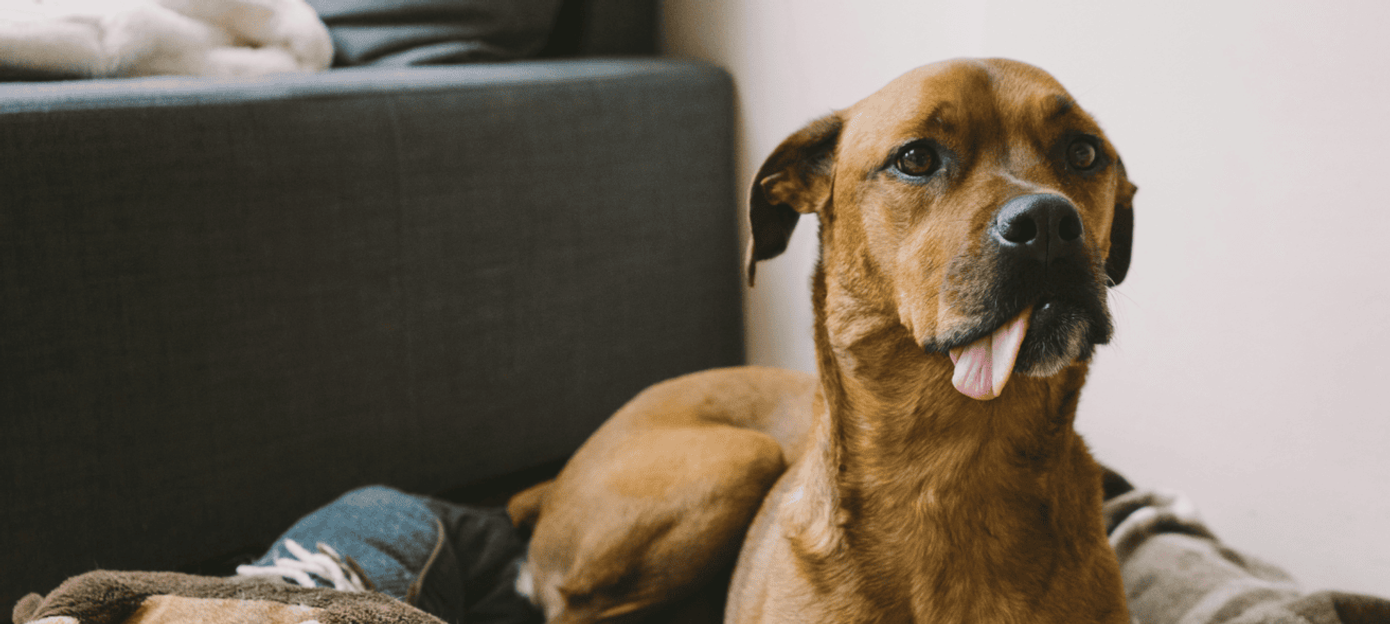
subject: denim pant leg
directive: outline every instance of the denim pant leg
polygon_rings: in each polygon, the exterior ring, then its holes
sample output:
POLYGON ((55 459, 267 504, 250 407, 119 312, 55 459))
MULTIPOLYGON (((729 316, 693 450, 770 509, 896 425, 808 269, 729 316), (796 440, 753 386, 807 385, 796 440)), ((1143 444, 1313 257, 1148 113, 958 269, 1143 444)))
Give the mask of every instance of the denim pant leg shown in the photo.
MULTIPOLYGON (((270 566, 279 558, 294 558, 285 543, 291 539, 312 552, 320 542, 355 562, 373 588, 447 621, 473 624, 539 624, 540 613, 513 591, 518 558, 525 553, 525 540, 513 530, 503 510, 473 508, 406 493, 382 485, 355 489, 298 521, 253 566, 270 566)), ((319 586, 333 587, 330 581, 310 575, 319 586)))
MULTIPOLYGON (((351 491, 299 520, 275 542, 268 552, 252 565, 273 566, 277 558, 295 559, 285 544, 291 539, 312 552, 322 542, 357 564, 372 589, 396 598, 448 621, 462 621, 465 605, 461 591, 424 591, 426 577, 444 587, 462 588, 457 565, 443 524, 422 498, 382 486, 370 486, 351 491), (420 600, 427 594, 429 601, 420 600)), ((310 577, 320 586, 333 587, 331 582, 316 575, 310 577)))

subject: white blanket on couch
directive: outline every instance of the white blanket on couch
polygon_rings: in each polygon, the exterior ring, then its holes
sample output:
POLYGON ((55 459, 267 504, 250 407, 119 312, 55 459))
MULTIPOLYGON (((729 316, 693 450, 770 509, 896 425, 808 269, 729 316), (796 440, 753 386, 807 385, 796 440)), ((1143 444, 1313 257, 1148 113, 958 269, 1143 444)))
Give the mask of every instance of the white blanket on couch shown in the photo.
POLYGON ((64 76, 93 78, 169 74, 216 76, 247 76, 284 72, 323 70, 329 66, 333 52, 330 36, 314 10, 302 0, 0 0, 0 69, 64 76))

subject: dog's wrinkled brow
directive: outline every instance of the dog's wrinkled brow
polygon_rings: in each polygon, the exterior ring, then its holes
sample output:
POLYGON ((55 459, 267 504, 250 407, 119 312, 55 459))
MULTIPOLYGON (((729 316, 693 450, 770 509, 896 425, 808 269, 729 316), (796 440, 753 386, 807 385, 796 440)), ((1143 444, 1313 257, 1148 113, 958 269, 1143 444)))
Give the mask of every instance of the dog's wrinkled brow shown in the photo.
POLYGON ((927 122, 929 127, 939 128, 941 130, 948 133, 954 133, 956 126, 949 118, 954 115, 956 106, 949 102, 938 102, 924 118, 927 122))
POLYGON ((1077 105, 1075 101, 1065 95, 1058 94, 1052 97, 1054 110, 1046 119, 1050 122, 1054 122, 1059 120, 1074 111, 1077 105))

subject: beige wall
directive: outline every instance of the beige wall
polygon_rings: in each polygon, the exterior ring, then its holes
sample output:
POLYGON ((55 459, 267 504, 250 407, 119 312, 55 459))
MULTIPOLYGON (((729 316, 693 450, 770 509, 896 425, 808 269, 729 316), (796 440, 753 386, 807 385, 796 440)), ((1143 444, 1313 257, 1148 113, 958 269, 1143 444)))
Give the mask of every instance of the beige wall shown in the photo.
MULTIPOLYGON (((1136 241, 1130 278, 1110 296, 1119 334, 1097 357, 1077 422, 1097 456, 1139 483, 1185 491, 1194 498, 1215 531, 1230 543, 1290 569, 1309 589, 1334 588, 1390 595, 1390 277, 1390 47, 1382 31, 1390 21, 1390 2, 1039 2, 1032 0, 665 0, 663 20, 664 44, 670 55, 703 58, 728 68, 735 75, 740 122, 738 171, 742 185, 777 142, 811 118, 852 103, 914 65, 955 56, 1006 56, 1049 69, 1102 122, 1141 189, 1136 204, 1136 241)), ((804 219, 787 254, 760 267, 758 287, 747 294, 748 347, 751 361, 813 371, 808 280, 815 251, 814 219, 804 219)))

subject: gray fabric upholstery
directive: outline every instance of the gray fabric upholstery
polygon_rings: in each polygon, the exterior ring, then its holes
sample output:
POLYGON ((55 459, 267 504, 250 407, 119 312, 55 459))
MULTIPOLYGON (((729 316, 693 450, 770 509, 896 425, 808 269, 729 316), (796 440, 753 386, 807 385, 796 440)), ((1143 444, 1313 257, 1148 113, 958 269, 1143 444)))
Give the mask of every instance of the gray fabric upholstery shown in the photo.
POLYGON ((389 2, 378 0, 307 0, 329 28, 334 41, 336 66, 346 66, 372 63, 397 66, 522 59, 538 52, 544 44, 555 21, 561 0, 396 0, 389 2))
POLYGON ((271 539, 295 518, 355 486, 382 481, 410 491, 431 492, 565 457, 610 413, 644 385, 678 374, 742 361, 730 84, 722 70, 687 62, 589 60, 401 70, 346 69, 317 75, 230 81, 173 78, 0 85, 0 443, 0 605, 98 566, 115 569, 160 569, 271 539))

